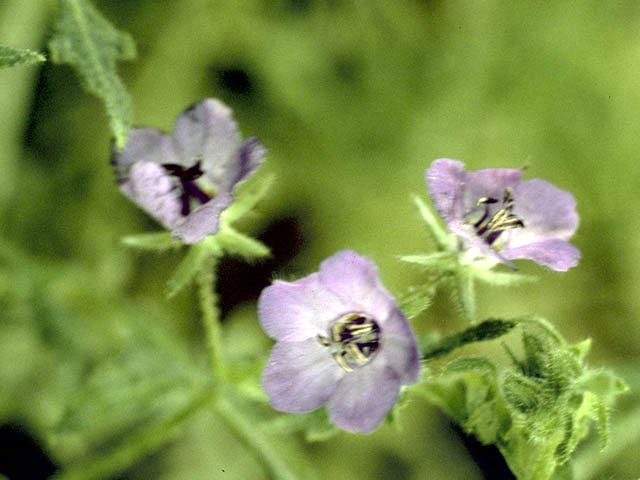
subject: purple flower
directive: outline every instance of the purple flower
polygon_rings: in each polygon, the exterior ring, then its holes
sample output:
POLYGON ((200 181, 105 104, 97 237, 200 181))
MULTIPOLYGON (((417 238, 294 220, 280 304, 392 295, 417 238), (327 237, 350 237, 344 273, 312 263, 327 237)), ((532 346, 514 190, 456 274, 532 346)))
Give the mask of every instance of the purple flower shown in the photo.
POLYGON ((263 387, 275 409, 293 413, 309 412, 326 404, 332 421, 344 430, 370 432, 378 426, 397 400, 401 385, 415 383, 419 377, 420 361, 416 341, 406 318, 398 308, 393 298, 379 282, 377 270, 371 261, 351 251, 341 251, 321 263, 320 271, 293 282, 276 281, 262 292, 258 305, 259 318, 266 332, 277 341, 272 351, 262 377, 263 387))
POLYGON ((500 262, 513 266, 509 260, 527 258, 558 271, 565 271, 577 264, 581 255, 578 249, 568 242, 578 227, 578 216, 575 209, 576 202, 572 195, 541 179, 522 180, 523 169, 488 169, 465 172, 463 163, 455 160, 439 159, 431 164, 425 174, 429 190, 436 208, 447 224, 449 230, 461 238, 467 250, 478 257, 491 259, 495 263, 500 262))
POLYGON ((229 108, 216 99, 205 99, 189 107, 177 117, 172 134, 168 135, 154 128, 135 128, 130 131, 127 143, 122 151, 114 151, 111 159, 121 191, 164 226, 173 232, 173 236, 188 244, 196 243, 218 232, 220 215, 232 202, 232 193, 237 185, 248 178, 262 163, 265 149, 255 137, 243 142, 229 108))

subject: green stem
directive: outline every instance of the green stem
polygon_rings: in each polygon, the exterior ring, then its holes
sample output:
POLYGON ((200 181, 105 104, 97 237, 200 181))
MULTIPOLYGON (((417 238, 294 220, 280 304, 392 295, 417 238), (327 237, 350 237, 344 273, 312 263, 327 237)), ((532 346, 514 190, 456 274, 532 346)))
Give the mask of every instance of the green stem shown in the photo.
POLYGON ((475 298, 474 277, 471 268, 463 265, 460 265, 455 275, 455 288, 464 314, 469 319, 471 323, 475 323, 476 317, 476 305, 475 298))
POLYGON ((203 264, 197 276, 198 294, 205 332, 209 357, 211 373, 215 379, 220 379, 225 377, 225 370, 222 358, 222 351, 221 328, 217 301, 218 301, 215 289, 216 271, 218 261, 215 256, 210 256, 203 264))

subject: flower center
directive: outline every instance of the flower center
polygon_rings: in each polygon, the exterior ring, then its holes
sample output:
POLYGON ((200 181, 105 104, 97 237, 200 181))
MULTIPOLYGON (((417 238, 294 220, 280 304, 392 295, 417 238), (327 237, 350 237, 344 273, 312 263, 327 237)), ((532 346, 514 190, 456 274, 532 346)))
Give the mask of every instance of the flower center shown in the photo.
POLYGON ((182 206, 181 213, 184 217, 190 214, 191 208, 191 199, 203 204, 210 200, 212 196, 204 192, 196 182, 204 173, 201 169, 201 160, 199 160, 192 166, 186 169, 183 165, 169 163, 161 165, 170 175, 178 178, 180 182, 182 190, 181 199, 182 206))
POLYGON ((333 349, 332 355, 335 361, 347 372, 351 372, 355 368, 366 364, 371 360, 379 348, 380 328, 378 324, 373 318, 361 313, 353 313, 344 316, 335 321, 326 336, 319 334, 317 338, 322 345, 333 349))
POLYGON ((468 217, 467 222, 472 224, 478 236, 484 239, 486 243, 492 246, 501 234, 505 231, 517 228, 525 228, 524 220, 512 213, 514 206, 513 192, 507 187, 504 192, 500 209, 491 214, 492 206, 496 205, 499 201, 491 197, 483 197, 478 200, 477 207, 483 207, 481 217, 476 221, 468 217))

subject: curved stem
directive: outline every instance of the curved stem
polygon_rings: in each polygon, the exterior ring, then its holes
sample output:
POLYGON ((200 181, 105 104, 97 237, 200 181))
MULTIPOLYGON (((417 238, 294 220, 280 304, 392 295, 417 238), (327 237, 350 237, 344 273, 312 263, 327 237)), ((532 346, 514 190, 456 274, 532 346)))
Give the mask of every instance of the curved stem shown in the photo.
POLYGON ((198 294, 205 332, 211 372, 214 378, 219 379, 225 377, 225 370, 222 358, 222 351, 221 330, 218 305, 218 301, 215 287, 217 260, 216 256, 210 256, 203 264, 197 276, 198 294))

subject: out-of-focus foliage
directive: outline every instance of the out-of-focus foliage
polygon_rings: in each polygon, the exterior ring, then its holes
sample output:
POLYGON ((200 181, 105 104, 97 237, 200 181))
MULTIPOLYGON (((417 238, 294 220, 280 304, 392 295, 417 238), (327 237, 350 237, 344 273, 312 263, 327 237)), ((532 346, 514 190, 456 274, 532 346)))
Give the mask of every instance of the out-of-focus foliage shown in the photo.
POLYGON ((47 59, 41 54, 28 49, 14 48, 2 45, 0 45, 0 68, 12 66, 20 64, 30 64, 42 62, 47 59))
MULTIPOLYGON (((523 263, 521 274, 538 276, 538 282, 505 287, 477 284, 477 318, 510 318, 534 311, 553 322, 567 339, 593 338, 590 364, 611 367, 632 387, 612 413, 609 446, 601 454, 598 436, 587 436, 571 458, 576 479, 636 479, 640 468, 635 451, 640 420, 640 301, 636 291, 640 280, 638 193, 640 139, 638 68, 640 7, 637 2, 550 2, 385 0, 94 0, 92 5, 120 31, 128 31, 138 47, 138 60, 118 65, 135 107, 134 123, 170 129, 175 112, 208 95, 220 98, 232 107, 244 135, 258 135, 270 151, 266 169, 277 176, 267 197, 233 227, 239 232, 259 235, 274 256, 251 265, 223 259, 217 281, 224 314, 223 356, 248 367, 242 386, 256 401, 244 410, 257 416, 251 424, 276 458, 289 458, 295 473, 342 478, 431 478, 480 479, 499 470, 500 456, 495 450, 481 450, 429 404, 410 397, 394 422, 365 437, 338 433, 309 447, 300 433, 272 435, 259 427, 275 415, 259 396, 260 365, 270 345, 257 323, 254 301, 269 278, 306 275, 325 257, 347 246, 377 261, 386 287, 398 294, 432 274, 423 268, 396 261, 398 255, 423 254, 435 249, 411 200, 411 194, 425 195, 423 171, 433 159, 445 156, 464 160, 469 168, 529 166, 528 178, 541 177, 576 195, 581 223, 575 242, 584 255, 578 267, 562 275, 523 263)), ((0 70, 0 172, 0 420, 28 430, 58 467, 100 465, 102 477, 121 475, 130 478, 263 478, 266 470, 238 439, 233 429, 247 427, 203 410, 189 416, 191 402, 209 401, 186 389, 207 368, 194 290, 186 288, 167 302, 166 283, 186 254, 182 248, 143 252, 122 246, 122 237, 157 232, 159 227, 119 194, 108 163, 111 132, 101 104, 84 92, 71 68, 48 63, 0 70), (85 438, 59 428, 80 413, 78 399, 94 388, 102 372, 113 372, 113 395, 126 385, 143 389, 185 370, 192 373, 150 402, 140 423, 129 423, 141 397, 121 402, 120 417, 94 418, 85 438), (172 441, 159 445, 147 440, 146 450, 124 459, 117 441, 107 445, 106 421, 129 429, 133 438, 157 438, 149 420, 156 419, 172 441), (128 352, 139 352, 158 380, 132 376, 136 361, 109 370, 128 352), (186 418, 175 430, 171 421, 186 418), (105 438, 88 437, 102 430, 105 438)), ((0 43, 44 52, 59 16, 56 0, 2 2, 0 6, 0 43)), ((421 336, 452 333, 465 327, 449 298, 428 289, 414 297, 413 323, 421 336)), ((506 338, 517 359, 525 357, 512 335, 506 338)), ((472 348, 480 355, 496 349, 492 343, 472 348)), ((501 372, 510 361, 499 356, 493 363, 501 372)), ((283 425, 283 432, 311 430, 283 425)), ((26 463, 18 452, 12 452, 13 461, 26 463)))
POLYGON ((117 60, 132 60, 136 55, 135 44, 129 35, 118 31, 94 8, 88 0, 59 0, 60 11, 55 33, 49 44, 52 60, 57 63, 68 63, 76 68, 88 90, 102 98, 105 103, 111 126, 118 147, 124 146, 133 116, 131 100, 115 69, 117 60))

